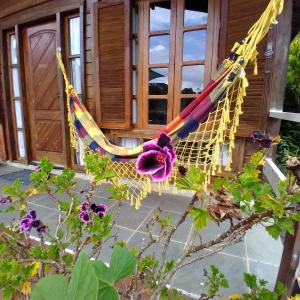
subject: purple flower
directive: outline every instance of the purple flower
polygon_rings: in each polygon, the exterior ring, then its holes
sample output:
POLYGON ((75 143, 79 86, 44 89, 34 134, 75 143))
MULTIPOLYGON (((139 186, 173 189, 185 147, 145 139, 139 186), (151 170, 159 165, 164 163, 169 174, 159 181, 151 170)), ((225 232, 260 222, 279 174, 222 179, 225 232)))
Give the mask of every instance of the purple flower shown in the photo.
POLYGON ((41 224, 41 225, 37 227, 37 232, 40 234, 44 233, 46 229, 46 226, 43 224, 41 224))
POLYGON ((32 227, 33 221, 32 217, 31 217, 27 215, 26 217, 25 215, 25 217, 21 219, 20 224, 20 230, 23 232, 28 232, 30 231, 32 227))
POLYGON ((40 166, 36 166, 34 172, 40 172, 41 170, 40 166))
POLYGON ((156 182, 163 181, 171 175, 174 161, 175 161, 176 157, 174 149, 171 143, 171 139, 166 133, 161 133, 158 139, 157 143, 150 142, 144 143, 143 148, 143 153, 139 155, 136 164, 136 169, 139 174, 146 174, 150 175, 153 181, 156 182))
POLYGON ((106 206, 108 205, 103 204, 95 205, 97 204, 93 204, 92 203, 91 208, 96 215, 98 215, 99 218, 102 218, 106 213, 108 207, 106 206))
POLYGON ((37 217, 36 212, 35 210, 31 210, 28 214, 28 216, 30 216, 34 219, 36 219, 36 215, 37 217))
POLYGON ((181 166, 178 166, 178 171, 180 175, 185 176, 188 170, 188 169, 183 166, 179 165, 181 166))
POLYGON ((270 148, 273 142, 273 141, 272 137, 268 134, 267 134, 263 131, 253 131, 251 135, 251 137, 253 140, 253 141, 258 143, 261 147, 266 148, 270 148))
POLYGON ((81 208, 81 211, 87 210, 89 206, 89 202, 88 201, 84 201, 81 205, 80 210, 81 208))
POLYGON ((11 203, 12 201, 10 197, 8 196, 6 197, 1 197, 0 200, 1 205, 2 204, 11 203))
POLYGON ((41 233, 45 231, 46 227, 41 221, 37 219, 37 215, 35 210, 31 210, 27 215, 22 218, 20 222, 20 230, 23 232, 29 232, 32 228, 36 228, 39 233, 41 233))
POLYGON ((79 215, 79 218, 83 221, 81 222, 88 223, 90 222, 90 219, 89 214, 87 210, 82 210, 79 215))

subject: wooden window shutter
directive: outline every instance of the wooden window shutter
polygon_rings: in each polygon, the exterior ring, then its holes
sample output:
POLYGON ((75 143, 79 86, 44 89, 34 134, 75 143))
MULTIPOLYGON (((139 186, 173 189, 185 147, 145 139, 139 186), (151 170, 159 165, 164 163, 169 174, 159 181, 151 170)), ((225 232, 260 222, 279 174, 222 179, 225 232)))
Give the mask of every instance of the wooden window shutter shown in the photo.
POLYGON ((129 0, 111 0, 97 3, 94 8, 95 47, 96 89, 96 97, 97 101, 96 105, 98 125, 103 128, 118 129, 130 128, 131 122, 131 99, 132 95, 131 88, 131 82, 132 78, 131 71, 131 12, 129 0))

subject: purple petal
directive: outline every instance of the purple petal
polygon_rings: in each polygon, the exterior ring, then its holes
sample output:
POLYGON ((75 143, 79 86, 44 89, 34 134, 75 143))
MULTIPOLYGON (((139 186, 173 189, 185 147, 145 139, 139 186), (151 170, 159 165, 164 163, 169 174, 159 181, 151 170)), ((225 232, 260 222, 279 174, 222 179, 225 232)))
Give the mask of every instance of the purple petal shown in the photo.
POLYGON ((168 156, 166 160, 166 170, 165 179, 169 177, 170 175, 171 177, 173 166, 173 162, 172 157, 170 153, 167 153, 168 156))
POLYGON ((161 152, 162 151, 151 150, 144 153, 140 154, 137 160, 136 165, 136 169, 139 174, 152 174, 164 167, 164 163, 162 163, 156 159, 157 157, 161 152))
POLYGON ((174 147, 171 145, 167 147, 164 147, 163 149, 165 152, 170 154, 171 155, 171 159, 172 163, 175 161, 176 157, 175 150, 174 152, 174 147))
POLYGON ((162 148, 166 146, 172 145, 171 144, 171 137, 164 133, 161 133, 159 137, 157 142, 158 146, 160 146, 162 148))
POLYGON ((36 219, 36 215, 37 217, 36 212, 35 210, 31 210, 28 215, 30 217, 32 217, 32 219, 36 219))
POLYGON ((165 166, 163 167, 159 170, 153 174, 152 173, 151 177, 154 182, 159 182, 165 180, 166 176, 166 163, 165 161, 165 166))
POLYGON ((162 148, 152 141, 148 141, 149 142, 145 142, 143 145, 143 151, 145 152, 150 150, 154 150, 161 151, 162 149, 162 148))

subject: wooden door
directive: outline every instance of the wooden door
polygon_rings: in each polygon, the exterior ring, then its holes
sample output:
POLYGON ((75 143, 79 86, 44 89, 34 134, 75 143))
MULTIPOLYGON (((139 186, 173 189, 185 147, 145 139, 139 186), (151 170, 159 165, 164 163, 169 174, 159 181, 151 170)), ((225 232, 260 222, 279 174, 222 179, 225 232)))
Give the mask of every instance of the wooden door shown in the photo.
POLYGON ((52 162, 59 164, 64 164, 63 129, 62 110, 61 112, 57 74, 58 74, 56 59, 56 21, 41 24, 33 26, 24 29, 24 48, 25 70, 27 97, 27 101, 29 116, 31 148, 31 160, 39 160, 46 155, 52 162))

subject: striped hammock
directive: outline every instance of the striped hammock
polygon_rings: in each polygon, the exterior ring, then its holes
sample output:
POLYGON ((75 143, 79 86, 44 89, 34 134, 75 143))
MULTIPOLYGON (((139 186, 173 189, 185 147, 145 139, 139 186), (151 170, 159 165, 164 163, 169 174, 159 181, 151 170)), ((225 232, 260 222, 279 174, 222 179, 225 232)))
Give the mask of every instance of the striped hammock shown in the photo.
MULTIPOLYGON (((176 165, 188 167, 192 165, 201 168, 207 175, 207 184, 211 176, 221 171, 223 154, 226 150, 227 160, 225 170, 230 170, 236 130, 239 123, 239 118, 242 113, 242 105, 248 83, 245 71, 246 66, 250 63, 254 65, 254 74, 257 74, 257 45, 266 35, 271 24, 277 24, 276 19, 283 9, 283 0, 271 0, 269 4, 257 22, 250 28, 247 37, 234 45, 228 58, 224 60, 209 83, 199 95, 170 123, 161 131, 171 136, 177 156, 176 165)), ((143 144, 131 149, 112 144, 103 133, 85 107, 79 100, 75 90, 68 80, 60 52, 57 52, 57 59, 65 80, 67 98, 68 118, 72 146, 78 150, 78 140, 82 141, 87 151, 91 151, 110 157, 110 165, 115 171, 118 177, 122 178, 128 183, 128 198, 137 209, 140 205, 141 201, 151 190, 156 190, 160 193, 164 189, 169 188, 169 181, 177 178, 177 168, 173 169, 172 176, 163 182, 153 183, 148 175, 137 174, 135 167, 135 160, 143 151, 143 144)))

